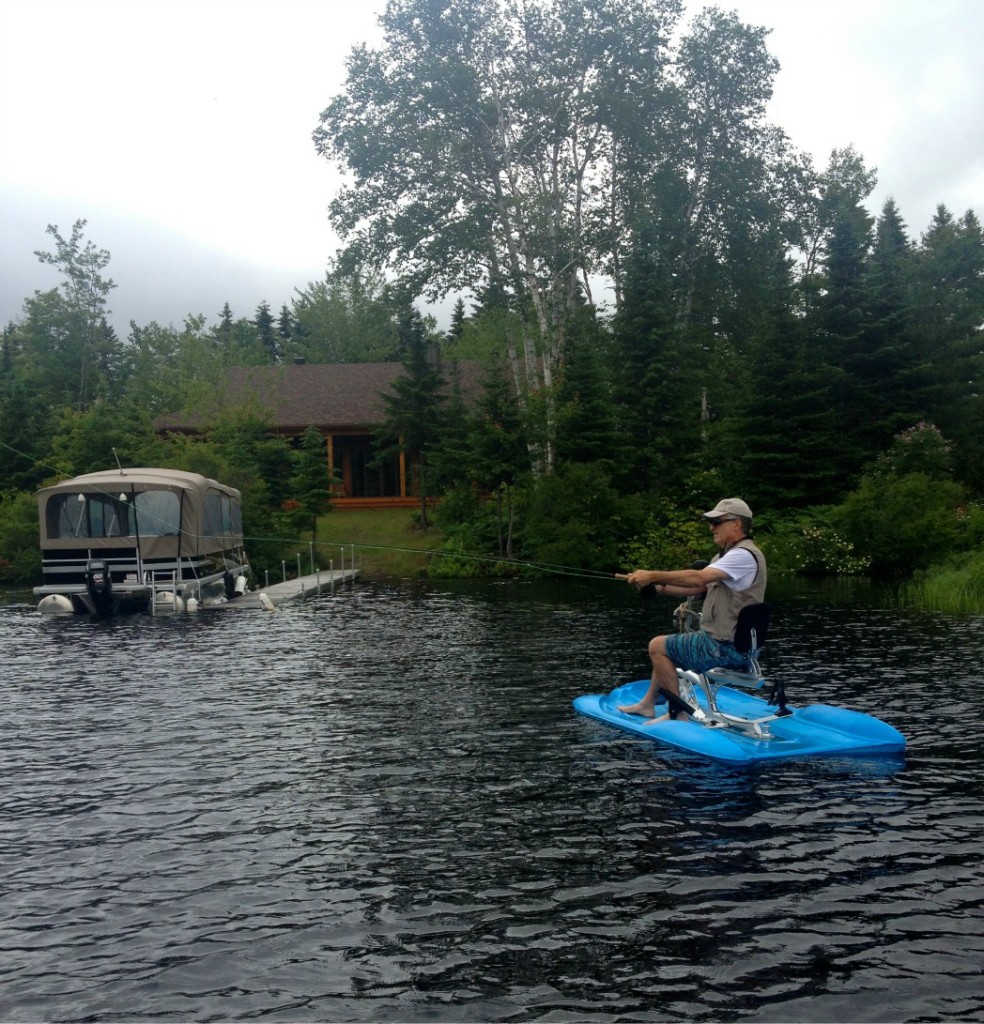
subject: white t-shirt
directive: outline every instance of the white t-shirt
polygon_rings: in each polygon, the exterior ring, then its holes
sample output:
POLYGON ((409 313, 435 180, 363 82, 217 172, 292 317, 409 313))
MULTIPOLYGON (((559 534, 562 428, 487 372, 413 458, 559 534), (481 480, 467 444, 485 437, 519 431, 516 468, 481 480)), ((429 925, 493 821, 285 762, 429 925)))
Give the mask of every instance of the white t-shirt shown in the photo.
POLYGON ((757 563, 755 558, 747 549, 739 547, 733 547, 719 559, 712 563, 710 567, 721 570, 728 575, 721 582, 734 592, 741 592, 749 588, 754 581, 757 571, 757 563))

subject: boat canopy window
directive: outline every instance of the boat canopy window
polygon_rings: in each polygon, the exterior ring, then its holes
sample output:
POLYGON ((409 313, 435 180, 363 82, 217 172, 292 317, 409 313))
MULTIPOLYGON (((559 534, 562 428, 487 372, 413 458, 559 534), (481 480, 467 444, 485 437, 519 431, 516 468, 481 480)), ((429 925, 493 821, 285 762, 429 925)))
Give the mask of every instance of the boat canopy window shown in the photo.
POLYGON ((46 504, 47 536, 52 539, 87 538, 101 538, 131 535, 130 520, 131 510, 128 504, 120 501, 118 497, 105 494, 75 492, 54 495, 46 504))
POLYGON ((153 536, 177 536, 180 531, 180 503, 178 494, 171 491, 150 490, 135 493, 135 500, 139 534, 146 537, 153 536))
POLYGON ((117 494, 75 492, 55 494, 46 503, 46 534, 49 539, 103 538, 133 536, 156 536, 177 535, 180 528, 180 495, 170 491, 142 491, 134 495, 124 492, 117 494))
POLYGON ((210 488, 205 496, 204 535, 213 537, 242 533, 241 514, 239 503, 224 493, 210 488))

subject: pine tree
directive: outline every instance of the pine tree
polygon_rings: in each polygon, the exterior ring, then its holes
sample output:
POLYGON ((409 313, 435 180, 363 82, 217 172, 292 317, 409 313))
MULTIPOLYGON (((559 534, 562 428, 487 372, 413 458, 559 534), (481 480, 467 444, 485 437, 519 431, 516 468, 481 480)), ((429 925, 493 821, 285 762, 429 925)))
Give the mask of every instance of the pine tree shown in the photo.
POLYGON ((443 380, 437 360, 430 357, 434 349, 428 340, 423 319, 414 308, 402 318, 399 335, 405 373, 392 382, 392 392, 382 394, 385 409, 384 422, 377 434, 377 461, 402 453, 410 457, 416 469, 417 492, 420 499, 420 521, 423 528, 429 526, 427 504, 430 485, 428 467, 433 451, 441 438, 445 401, 443 380))
POLYGON ((617 430, 612 389, 605 364, 598 349, 599 334, 587 323, 569 335, 557 390, 556 456, 558 464, 571 463, 597 464, 609 474, 617 467, 624 464, 623 436, 617 430))
POLYGON ((233 323, 234 323, 232 310, 228 302, 225 302, 219 315, 221 320, 214 330, 216 345, 221 351, 228 354, 232 352, 233 323))
POLYGON ((680 488, 699 461, 702 441, 702 393, 707 371, 705 353, 687 341, 676 314, 672 265, 651 232, 644 232, 625 267, 625 295, 615 323, 613 345, 615 398, 622 432, 633 455, 624 482, 635 490, 659 492, 680 488))
POLYGON ((277 321, 277 330, 279 351, 283 354, 290 350, 295 328, 295 319, 289 307, 284 303, 281 308, 277 321))
POLYGON ((275 322, 268 303, 264 300, 260 304, 257 309, 252 322, 258 333, 260 342, 270 361, 276 364, 280 362, 281 352, 280 340, 275 329, 275 322))
POLYGON ((984 234, 976 215, 970 210, 958 221, 940 204, 916 254, 916 315, 929 361, 942 372, 942 380, 931 418, 956 445, 954 460, 957 474, 978 490, 984 489, 984 316, 984 234))
POLYGON ((328 468, 325 438, 316 427, 308 427, 302 435, 300 446, 294 453, 294 470, 290 483, 292 498, 300 504, 300 511, 309 518, 312 540, 317 543, 317 519, 331 509, 328 468))
POLYGON ((823 290, 811 315, 809 342, 813 359, 824 368, 828 379, 830 400, 836 419, 836 432, 826 439, 833 476, 845 482, 857 476, 865 460, 874 454, 870 443, 869 416, 865 393, 858 371, 865 372, 864 326, 867 314, 866 268, 872 241, 872 220, 861 204, 847 198, 837 207, 825 248, 822 278, 823 290))
POLYGON ((852 368, 859 379, 871 426, 867 443, 869 458, 886 447, 897 432, 927 416, 934 402, 938 375, 917 333, 913 316, 914 254, 904 224, 893 200, 888 199, 876 224, 874 243, 867 270, 866 322, 864 328, 862 349, 852 368))
POLYGON ((467 316, 463 299, 460 296, 456 301, 452 311, 450 325, 447 335, 449 346, 453 347, 462 337, 467 316))

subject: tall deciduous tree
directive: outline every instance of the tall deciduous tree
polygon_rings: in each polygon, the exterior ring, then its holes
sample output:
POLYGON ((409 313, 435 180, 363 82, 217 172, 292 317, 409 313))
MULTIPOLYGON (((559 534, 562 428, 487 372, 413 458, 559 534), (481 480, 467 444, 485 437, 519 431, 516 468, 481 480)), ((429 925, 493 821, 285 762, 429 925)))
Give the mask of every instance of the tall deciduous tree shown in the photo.
POLYGON ((677 271, 679 315, 685 324, 692 320, 698 292, 707 300, 719 292, 718 302, 725 301, 733 271, 747 266, 747 248, 753 238, 773 228, 783 218, 783 207, 778 200, 779 184, 785 174, 788 143, 783 133, 769 125, 764 116, 779 63, 768 53, 765 42, 766 30, 742 24, 735 14, 708 7, 696 19, 680 45, 676 74, 681 100, 673 113, 678 120, 671 137, 670 160, 674 177, 674 192, 666 196, 665 207, 676 223, 677 271))
POLYGON ((384 43, 379 49, 357 48, 350 57, 345 90, 324 110, 314 139, 318 150, 350 171, 349 185, 331 203, 332 219, 349 244, 347 259, 392 268, 410 293, 440 296, 454 289, 495 296, 519 326, 503 335, 518 394, 543 424, 543 465, 552 465, 557 424, 553 386, 582 297, 590 303, 600 277, 610 280, 617 308, 625 292, 625 268, 642 224, 654 226, 669 265, 674 315, 684 343, 712 350, 720 342, 743 346, 732 322, 758 267, 776 267, 776 251, 805 233, 789 214, 791 194, 807 174, 782 133, 765 122, 765 111, 778 65, 765 48, 766 33, 714 8, 699 15, 674 52, 670 42, 682 9, 678 0, 546 0, 535 5, 499 0, 394 0, 383 15, 384 43))
POLYGON ((314 134, 317 151, 348 168, 351 183, 331 203, 332 221, 349 243, 350 256, 396 270, 412 295, 492 288, 508 296, 524 330, 510 351, 516 376, 547 397, 581 290, 610 257, 625 229, 624 216, 612 207, 619 134, 613 125, 634 116, 632 96, 657 91, 668 56, 668 40, 680 9, 679 0, 553 0, 532 5, 496 0, 392 0, 381 19, 385 43, 377 51, 361 45, 350 54, 345 90, 328 105, 314 134))
POLYGON ((877 183, 877 170, 866 167, 863 158, 853 146, 832 150, 826 169, 820 174, 815 173, 809 160, 805 159, 795 201, 797 208, 797 222, 800 228, 798 244, 802 258, 802 278, 810 294, 816 293, 824 255, 838 213, 845 205, 859 205, 869 197, 877 183))
POLYGON ((70 237, 64 239, 56 225, 48 225, 47 232, 55 241, 54 252, 35 251, 40 262, 55 267, 64 277, 59 289, 37 294, 25 303, 27 321, 24 327, 24 356, 34 370, 38 386, 53 405, 68 404, 84 410, 98 393, 105 380, 100 374, 100 362, 105 369, 118 358, 116 337, 107 327, 107 295, 116 284, 102 274, 111 259, 109 253, 84 240, 85 219, 75 221, 70 237))
POLYGON ((380 272, 359 267, 348 270, 333 265, 322 281, 309 283, 305 289, 299 290, 292 303, 294 324, 290 353, 313 362, 323 363, 389 361, 397 358, 399 310, 391 289, 380 272))

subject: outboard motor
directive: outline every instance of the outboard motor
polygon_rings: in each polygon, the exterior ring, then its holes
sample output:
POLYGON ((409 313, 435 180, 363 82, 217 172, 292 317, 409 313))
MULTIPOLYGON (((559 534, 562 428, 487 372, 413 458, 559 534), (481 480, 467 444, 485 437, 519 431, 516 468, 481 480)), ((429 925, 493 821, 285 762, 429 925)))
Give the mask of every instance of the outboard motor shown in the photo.
POLYGON ((112 582, 108 564, 105 560, 89 560, 86 565, 85 578, 87 590, 95 608, 101 615, 110 611, 112 602, 112 582))

